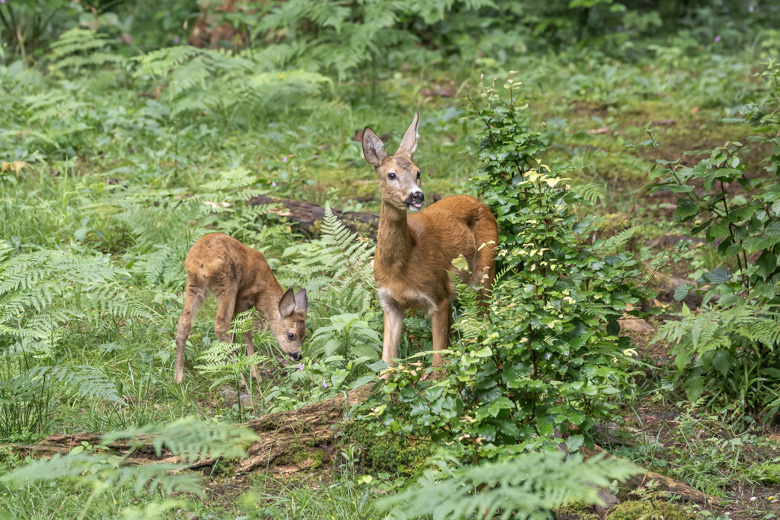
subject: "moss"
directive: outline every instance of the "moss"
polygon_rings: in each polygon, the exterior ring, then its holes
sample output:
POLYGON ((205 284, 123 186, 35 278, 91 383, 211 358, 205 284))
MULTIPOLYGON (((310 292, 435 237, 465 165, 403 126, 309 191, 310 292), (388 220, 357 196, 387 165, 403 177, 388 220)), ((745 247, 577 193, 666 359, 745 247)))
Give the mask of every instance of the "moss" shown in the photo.
POLYGON ((320 449, 303 446, 298 446, 293 453, 293 462, 299 467, 303 469, 316 469, 322 467, 324 462, 325 454, 324 450, 320 449))
POLYGON ((289 446, 281 456, 274 460, 274 465, 279 466, 294 464, 301 469, 316 469, 322 467, 326 457, 326 453, 324 449, 305 445, 300 443, 296 443, 289 446))
POLYGON ((425 461, 430 456, 431 450, 430 442, 426 440, 415 440, 393 435, 376 436, 362 421, 351 421, 346 424, 344 429, 347 441, 350 444, 359 446, 363 451, 361 458, 367 470, 378 472, 399 473, 406 476, 413 474, 425 461))
POLYGON ((565 505, 556 511, 557 520, 599 520, 599 516, 594 511, 593 506, 578 502, 565 505))
POLYGON ((663 502, 652 502, 629 501, 615 506, 607 516, 607 520, 687 520, 695 518, 686 512, 683 508, 675 504, 663 502))
MULTIPOLYGON (((631 217, 623 213, 611 213, 603 216, 598 225, 598 236, 605 239, 616 235, 632 227, 631 217)), ((639 238, 635 234, 626 242, 625 249, 633 252, 637 252, 639 244, 639 238)))

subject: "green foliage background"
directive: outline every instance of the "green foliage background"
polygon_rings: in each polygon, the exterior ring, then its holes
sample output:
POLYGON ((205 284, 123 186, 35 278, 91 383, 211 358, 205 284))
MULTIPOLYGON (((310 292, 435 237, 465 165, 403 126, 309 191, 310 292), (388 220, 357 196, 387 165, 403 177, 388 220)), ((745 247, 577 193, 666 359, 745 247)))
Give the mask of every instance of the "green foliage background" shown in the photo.
MULTIPOLYGON (((382 321, 371 274, 372 241, 346 230, 329 210, 314 237, 301 235, 275 206, 244 204, 257 194, 286 197, 353 210, 379 210, 373 173, 366 167, 354 132, 370 124, 395 145, 415 108, 423 114, 417 162, 423 169, 426 194, 470 193, 482 197, 501 224, 500 274, 488 316, 483 316, 468 289, 462 287, 448 378, 427 379, 430 326, 423 315, 407 315, 399 356, 408 360, 361 415, 329 461, 330 479, 317 488, 284 487, 259 478, 241 499, 201 505, 217 517, 364 518, 384 510, 373 499, 421 480, 398 497, 400 516, 416 514, 443 492, 454 509, 494 507, 542 518, 563 501, 592 499, 588 486, 631 471, 595 462, 587 480, 576 476, 577 452, 592 441, 592 426, 653 400, 713 415, 743 436, 773 422, 780 407, 778 360, 778 142, 780 13, 772 3, 725 1, 495 1, 237 2, 227 11, 216 1, 92 2, 5 0, 0 10, 0 440, 30 444, 53 432, 203 433, 186 444, 188 452, 241 457, 243 436, 222 447, 229 424, 323 400, 378 379, 382 321), (196 238, 213 231, 225 232, 264 252, 284 287, 307 287, 311 299, 304 364, 282 365, 271 337, 257 334, 258 358, 272 373, 253 392, 253 406, 229 405, 223 383, 234 386, 249 363, 227 363, 230 348, 214 339, 212 303, 206 304, 189 340, 186 384, 172 384, 173 334, 181 303, 183 257, 196 238), (671 270, 687 280, 673 292, 676 301, 702 296, 701 307, 670 303, 658 339, 675 357, 675 366, 653 369, 619 330, 618 317, 662 312, 652 304, 653 273, 671 270), (227 35, 198 47, 185 44, 197 26, 227 35), (705 246, 652 247, 668 235, 704 241, 705 246), (568 463, 537 451, 563 441, 573 456, 568 463), (493 466, 461 465, 491 459, 508 475, 501 483, 485 476, 493 466), (542 481, 524 475, 542 463, 560 478, 542 481), (425 464, 430 439, 452 451, 425 464), (611 214, 629 225, 607 229, 611 214), (387 433, 372 445, 370 433, 387 433)), ((3 449, 0 488, 3 512, 15 517, 153 517, 200 506, 189 497, 203 489, 190 479, 167 478, 179 466, 136 471, 88 445, 67 456, 36 463, 3 449)), ((728 494, 728 479, 699 463, 669 469, 713 493, 728 494)), ((749 466, 723 443, 699 458, 749 466)), ((660 448, 644 446, 625 455, 655 465, 660 448)), ((738 476, 748 482, 769 482, 754 469, 738 476)), ((252 323, 245 315, 236 331, 252 323)))

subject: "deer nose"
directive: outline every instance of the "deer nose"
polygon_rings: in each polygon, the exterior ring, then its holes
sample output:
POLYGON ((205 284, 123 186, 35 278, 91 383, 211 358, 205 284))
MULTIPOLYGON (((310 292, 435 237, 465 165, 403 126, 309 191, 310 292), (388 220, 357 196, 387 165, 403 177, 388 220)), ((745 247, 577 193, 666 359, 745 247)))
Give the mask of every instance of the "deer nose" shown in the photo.
POLYGON ((302 357, 301 353, 291 353, 290 356, 294 361, 299 361, 303 358, 302 357))
POLYGON ((424 193, 421 191, 415 191, 409 195, 407 199, 408 203, 422 203, 424 200, 424 193))

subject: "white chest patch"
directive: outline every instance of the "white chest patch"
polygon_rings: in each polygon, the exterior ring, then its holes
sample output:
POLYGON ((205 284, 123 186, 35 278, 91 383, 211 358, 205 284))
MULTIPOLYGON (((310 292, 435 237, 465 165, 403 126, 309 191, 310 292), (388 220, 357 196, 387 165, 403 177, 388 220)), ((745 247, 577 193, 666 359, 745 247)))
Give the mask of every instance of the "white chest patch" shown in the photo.
POLYGON ((395 294, 386 288, 379 288, 378 292, 381 304, 383 308, 392 307, 398 307, 402 309, 413 308, 419 308, 429 313, 433 312, 437 308, 436 304, 431 297, 417 292, 413 290, 405 290, 399 294, 395 294))

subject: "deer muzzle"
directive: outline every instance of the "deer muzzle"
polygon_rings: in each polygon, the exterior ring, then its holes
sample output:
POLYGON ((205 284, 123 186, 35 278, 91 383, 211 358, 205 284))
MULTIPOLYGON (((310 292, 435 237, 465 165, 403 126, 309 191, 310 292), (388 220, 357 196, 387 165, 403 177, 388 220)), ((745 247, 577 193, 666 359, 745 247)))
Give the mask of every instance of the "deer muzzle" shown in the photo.
POLYGON ((404 202, 406 206, 410 211, 414 212, 420 210, 422 206, 422 202, 424 201, 424 193, 419 189, 409 194, 409 195, 404 202))

